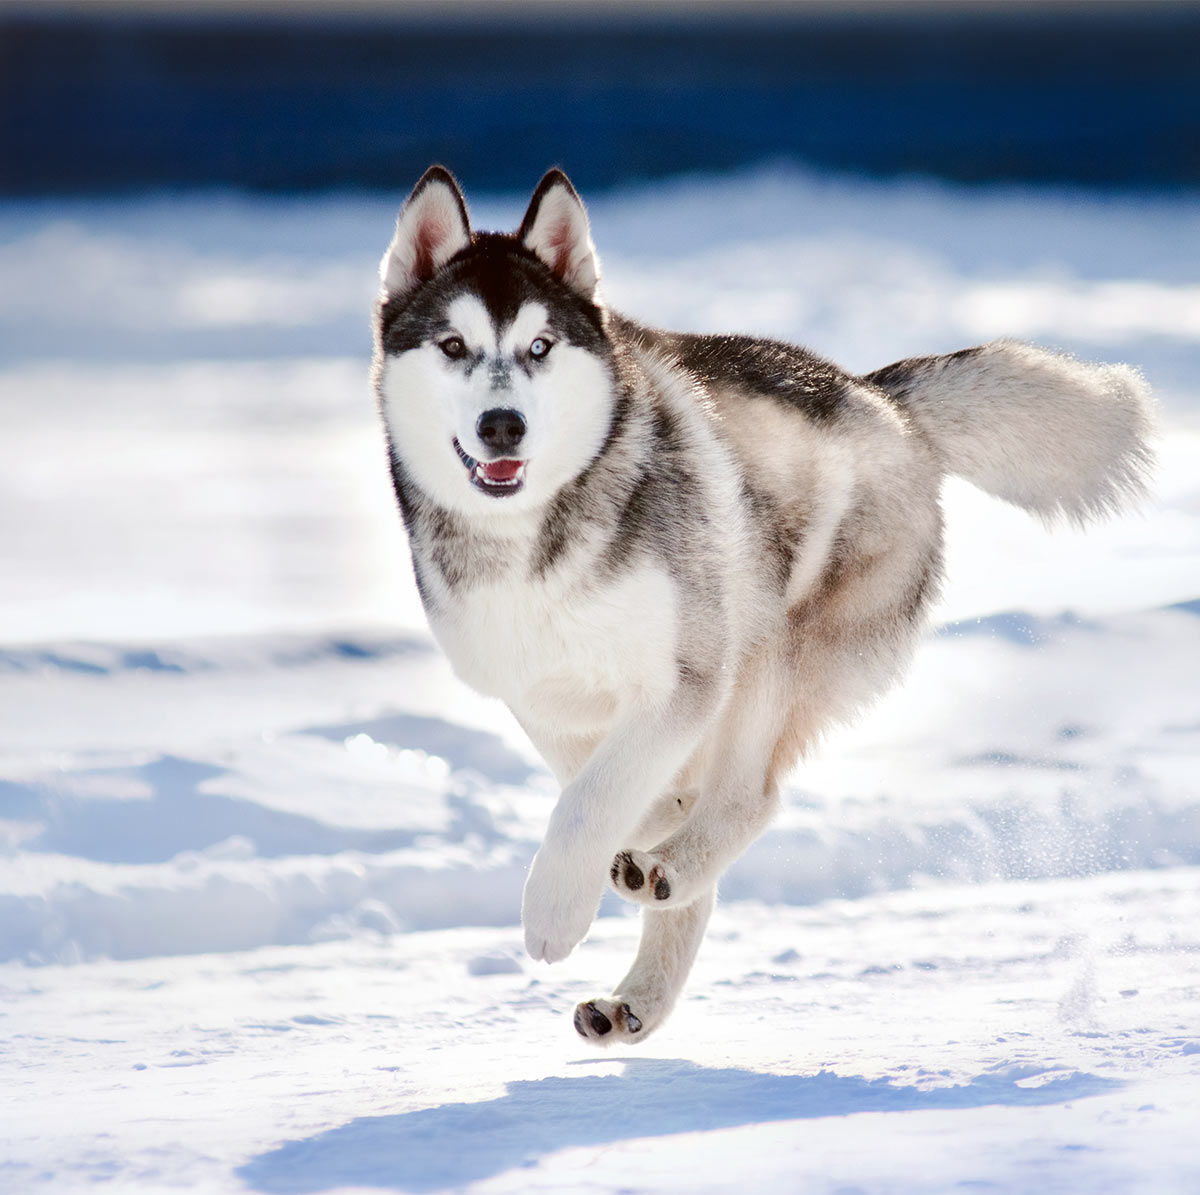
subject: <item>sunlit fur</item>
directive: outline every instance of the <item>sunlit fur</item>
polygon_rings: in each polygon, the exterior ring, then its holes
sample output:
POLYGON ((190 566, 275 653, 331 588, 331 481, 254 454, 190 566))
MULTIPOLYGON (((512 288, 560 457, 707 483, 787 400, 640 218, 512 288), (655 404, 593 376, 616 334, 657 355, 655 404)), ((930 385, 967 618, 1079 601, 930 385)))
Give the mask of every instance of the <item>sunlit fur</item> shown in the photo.
POLYGON ((1127 366, 1095 366, 1008 341, 896 364, 858 378, 792 344, 734 336, 698 336, 654 330, 606 310, 596 296, 599 271, 583 206, 564 175, 552 171, 539 186, 516 236, 470 233, 463 199, 449 173, 433 167, 413 193, 382 266, 374 377, 416 575, 432 630, 462 679, 509 705, 564 787, 526 881, 522 915, 529 954, 553 963, 586 936, 606 883, 643 908, 643 939, 632 968, 610 995, 581 1003, 574 1017, 579 1034, 600 1044, 641 1042, 670 1014, 700 944, 721 874, 767 826, 777 806, 780 779, 835 721, 852 718, 900 676, 917 644, 942 576, 941 479, 955 473, 1041 516, 1085 520, 1125 505, 1143 492, 1154 412, 1144 382, 1127 366), (527 482, 519 493, 497 497, 474 488, 452 442, 483 455, 474 427, 482 411, 498 405, 522 412, 527 482), (448 360, 439 345, 451 333, 464 341, 474 366, 448 360), (522 357, 537 336, 555 341, 548 357, 536 366, 522 357))

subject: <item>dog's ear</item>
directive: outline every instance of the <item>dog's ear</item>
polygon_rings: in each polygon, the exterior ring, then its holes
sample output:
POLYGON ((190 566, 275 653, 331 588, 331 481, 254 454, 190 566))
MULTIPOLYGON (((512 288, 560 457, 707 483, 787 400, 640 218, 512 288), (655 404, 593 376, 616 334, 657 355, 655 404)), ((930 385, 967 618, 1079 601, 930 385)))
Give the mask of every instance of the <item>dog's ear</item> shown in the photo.
POLYGON ((539 257, 557 277, 591 301, 594 297, 600 274, 599 263, 591 237, 588 219, 582 201, 567 177, 561 170, 551 169, 536 188, 517 235, 524 245, 539 257))
POLYGON ((428 279, 455 254, 470 244, 469 218, 464 198, 454 177, 443 166, 435 165, 429 168, 418 182, 400 213, 393 239, 381 262, 380 274, 385 294, 389 297, 404 294, 428 279))

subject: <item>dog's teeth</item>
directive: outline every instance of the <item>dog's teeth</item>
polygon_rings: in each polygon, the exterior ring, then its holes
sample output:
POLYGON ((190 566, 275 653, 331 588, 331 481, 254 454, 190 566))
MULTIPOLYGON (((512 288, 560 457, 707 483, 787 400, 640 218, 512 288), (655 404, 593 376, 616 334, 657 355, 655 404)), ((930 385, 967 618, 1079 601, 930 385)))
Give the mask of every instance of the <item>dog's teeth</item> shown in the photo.
POLYGON ((511 478, 500 479, 489 477, 484 463, 480 462, 475 465, 474 476, 486 485, 493 488, 514 487, 520 484, 524 480, 525 468, 523 464, 511 478))

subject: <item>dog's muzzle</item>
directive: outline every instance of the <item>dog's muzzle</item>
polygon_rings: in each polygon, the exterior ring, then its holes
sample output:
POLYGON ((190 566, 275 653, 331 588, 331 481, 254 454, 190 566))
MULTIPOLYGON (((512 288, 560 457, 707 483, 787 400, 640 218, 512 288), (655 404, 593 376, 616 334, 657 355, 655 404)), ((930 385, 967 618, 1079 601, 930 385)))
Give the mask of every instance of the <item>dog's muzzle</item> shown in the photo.
POLYGON ((467 454, 456 437, 452 441, 456 452, 467 471, 472 485, 490 496, 508 496, 516 493, 524 486, 526 463, 523 459, 505 458, 489 462, 481 462, 467 454))

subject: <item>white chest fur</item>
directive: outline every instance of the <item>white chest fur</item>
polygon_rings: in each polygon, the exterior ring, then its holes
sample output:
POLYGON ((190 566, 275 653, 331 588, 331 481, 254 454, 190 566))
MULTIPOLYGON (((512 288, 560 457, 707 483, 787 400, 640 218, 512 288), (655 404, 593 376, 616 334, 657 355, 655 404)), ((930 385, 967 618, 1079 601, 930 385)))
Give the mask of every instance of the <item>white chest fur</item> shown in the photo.
POLYGON ((662 570, 645 563, 610 579, 596 578, 569 588, 560 582, 509 582, 471 587, 455 593, 430 622, 459 677, 479 692, 503 699, 519 715, 581 735, 603 730, 632 700, 664 698, 677 684, 676 597, 670 577, 662 570))

